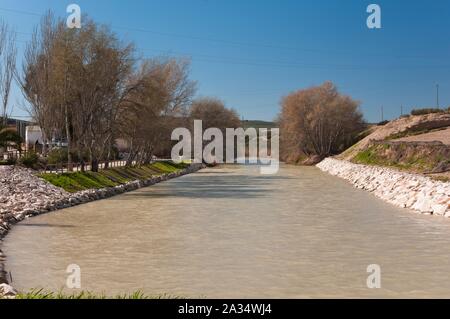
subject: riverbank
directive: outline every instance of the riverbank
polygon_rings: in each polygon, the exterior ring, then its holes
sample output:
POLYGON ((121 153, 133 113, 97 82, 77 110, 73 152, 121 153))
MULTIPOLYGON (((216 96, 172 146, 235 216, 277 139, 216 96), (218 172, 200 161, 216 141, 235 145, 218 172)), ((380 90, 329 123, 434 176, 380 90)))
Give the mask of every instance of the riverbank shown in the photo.
MULTIPOLYGON (((139 188, 149 186, 177 177, 195 172, 202 168, 202 164, 194 164, 170 173, 163 173, 157 176, 152 176, 144 179, 129 181, 122 184, 111 187, 96 189, 87 189, 82 191, 71 193, 53 185, 38 176, 36 172, 29 169, 13 166, 0 166, 0 245, 2 240, 14 224, 18 223, 26 218, 61 209, 70 207, 97 200, 103 199, 127 192, 135 190, 139 188)), ((0 284, 8 282, 7 275, 4 270, 4 265, 5 255, 0 251, 0 284)))
POLYGON ((379 198, 398 207, 410 209, 419 213, 433 215, 444 216, 450 218, 450 182, 437 181, 422 175, 402 172, 392 169, 384 167, 369 165, 355 164, 344 160, 340 160, 332 158, 327 158, 317 165, 319 169, 330 174, 344 179, 352 183, 355 187, 369 191, 379 198))

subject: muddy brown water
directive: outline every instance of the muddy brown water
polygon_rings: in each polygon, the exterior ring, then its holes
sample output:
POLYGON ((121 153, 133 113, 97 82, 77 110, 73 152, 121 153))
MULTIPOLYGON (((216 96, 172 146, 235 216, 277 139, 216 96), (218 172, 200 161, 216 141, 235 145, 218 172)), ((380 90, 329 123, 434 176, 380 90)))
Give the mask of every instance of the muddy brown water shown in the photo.
POLYGON ((12 272, 13 285, 20 290, 35 288, 71 291, 65 288, 68 264, 80 265, 82 289, 113 295, 141 290, 149 294, 168 294, 193 297, 241 298, 388 297, 450 297, 450 221, 443 218, 421 215, 386 204, 369 193, 355 189, 345 181, 321 172, 315 168, 283 166, 277 175, 263 177, 254 166, 226 166, 207 169, 150 187, 111 198, 31 218, 15 226, 4 241, 3 250, 7 256, 6 268, 12 272), (367 289, 367 266, 376 263, 381 266, 381 289, 367 289))

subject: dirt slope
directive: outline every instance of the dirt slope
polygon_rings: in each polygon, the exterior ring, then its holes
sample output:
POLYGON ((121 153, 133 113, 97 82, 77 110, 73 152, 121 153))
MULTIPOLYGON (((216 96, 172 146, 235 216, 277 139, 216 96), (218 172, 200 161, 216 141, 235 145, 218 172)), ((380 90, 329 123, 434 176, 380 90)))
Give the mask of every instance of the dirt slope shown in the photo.
POLYGON ((402 138, 396 139, 393 141, 410 142, 430 142, 439 141, 447 145, 450 145, 450 127, 445 129, 444 129, 427 133, 418 135, 404 137, 402 138))
MULTIPOLYGON (((411 131, 412 132, 416 131, 417 132, 447 127, 450 127, 450 113, 437 113, 433 114, 429 114, 402 118, 390 122, 384 126, 376 127, 372 133, 338 156, 339 159, 350 160, 361 151, 367 148, 372 140, 383 140, 391 136, 411 131)), ((421 136, 426 134, 420 134, 422 135, 408 136, 413 139, 409 141, 420 141, 421 138, 429 138, 421 136)), ((448 137, 446 134, 443 138, 439 130, 435 134, 430 136, 437 136, 447 141, 448 137)))

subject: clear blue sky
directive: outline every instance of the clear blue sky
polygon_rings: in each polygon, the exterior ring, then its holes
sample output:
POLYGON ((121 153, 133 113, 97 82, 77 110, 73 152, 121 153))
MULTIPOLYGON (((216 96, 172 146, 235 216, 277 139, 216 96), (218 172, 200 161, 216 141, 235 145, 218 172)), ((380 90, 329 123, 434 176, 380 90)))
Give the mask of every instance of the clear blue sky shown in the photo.
MULTIPOLYGON (((380 121, 380 107, 384 106, 385 118, 398 117, 402 103, 406 112, 414 106, 436 106, 436 83, 440 84, 440 105, 450 106, 450 0, 421 1, 389 0, 319 0, 315 1, 287 0, 74 0, 0 0, 0 16, 18 30, 18 44, 20 56, 33 28, 39 21, 39 15, 50 9, 57 15, 65 16, 66 5, 76 2, 82 10, 97 21, 110 25, 124 39, 134 41, 144 56, 166 55, 192 58, 192 79, 198 81, 198 96, 217 96, 247 119, 271 120, 278 114, 280 97, 294 90, 319 84, 327 80, 333 81, 341 91, 360 101, 362 110, 369 121, 380 121), (369 30, 366 25, 366 6, 375 2, 382 7, 382 30, 369 30)), ((20 103, 20 95, 16 89, 13 99, 14 104, 20 103)), ((14 114, 23 115, 23 111, 16 107, 14 114)))

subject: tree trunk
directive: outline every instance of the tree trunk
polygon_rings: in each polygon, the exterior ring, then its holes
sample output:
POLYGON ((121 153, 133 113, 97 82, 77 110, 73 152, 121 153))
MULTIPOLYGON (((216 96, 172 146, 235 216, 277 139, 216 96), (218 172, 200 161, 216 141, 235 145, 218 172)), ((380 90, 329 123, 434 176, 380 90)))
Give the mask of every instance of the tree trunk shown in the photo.
POLYGON ((70 123, 69 119, 67 103, 65 105, 65 126, 67 142, 68 163, 67 167, 68 171, 72 172, 73 170, 73 163, 71 151, 71 140, 70 123))
POLYGON ((126 166, 128 167, 132 166, 132 165, 135 155, 133 142, 135 141, 131 140, 129 149, 129 153, 126 162, 126 166))
POLYGON ((85 162, 81 151, 81 147, 82 149, 81 145, 78 145, 77 148, 78 160, 80 164, 80 168, 81 172, 85 172, 85 162))
POLYGON ((94 172, 98 172, 99 170, 99 163, 98 159, 94 158, 91 161, 91 171, 94 172))
POLYGON ((111 154, 112 144, 110 139, 108 142, 108 150, 104 166, 104 169, 108 169, 110 165, 111 154))

